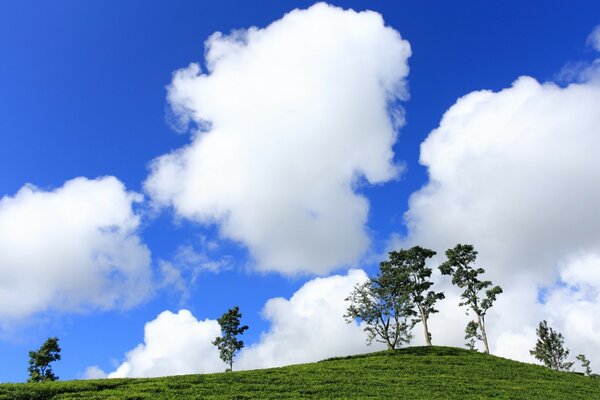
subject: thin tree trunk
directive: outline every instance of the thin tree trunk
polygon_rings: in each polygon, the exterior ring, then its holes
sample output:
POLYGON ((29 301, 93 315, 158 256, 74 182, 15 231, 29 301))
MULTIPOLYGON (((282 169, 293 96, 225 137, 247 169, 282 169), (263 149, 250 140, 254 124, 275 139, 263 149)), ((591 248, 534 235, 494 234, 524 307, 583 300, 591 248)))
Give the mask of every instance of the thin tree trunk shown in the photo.
POLYGON ((428 329, 428 322, 426 317, 423 317, 422 320, 424 328, 425 339, 427 347, 428 346, 432 346, 432 345, 429 332, 428 329))
POLYGON ((393 345, 390 339, 389 332, 389 318, 384 320, 383 316, 381 314, 379 315, 378 315, 380 322, 381 320, 383 330, 383 334, 382 336, 386 343, 388 351, 389 350, 393 350, 395 346, 395 344, 393 345))
POLYGON ((432 345, 429 332, 428 329, 428 320, 423 311, 421 306, 419 306, 419 310, 424 329, 425 341, 427 346, 431 346, 432 345))
POLYGON ((485 323, 482 317, 478 315, 478 321, 482 336, 485 348, 485 352, 488 354, 490 353, 488 344, 487 337, 485 329, 485 323))

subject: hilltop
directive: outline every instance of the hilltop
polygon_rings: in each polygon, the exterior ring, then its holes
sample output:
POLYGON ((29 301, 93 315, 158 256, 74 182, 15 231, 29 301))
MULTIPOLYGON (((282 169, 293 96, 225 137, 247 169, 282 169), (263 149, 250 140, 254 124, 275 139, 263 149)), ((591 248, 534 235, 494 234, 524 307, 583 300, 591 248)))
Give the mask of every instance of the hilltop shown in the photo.
POLYGON ((600 379, 570 373, 553 371, 541 366, 527 364, 463 349, 436 346, 432 347, 415 347, 326 360, 315 363, 252 371, 139 379, 121 379, 55 382, 42 384, 0 384, 0 399, 30 400, 53 399, 241 399, 370 398, 393 399, 477 399, 488 398, 511 399, 600 399, 600 379))

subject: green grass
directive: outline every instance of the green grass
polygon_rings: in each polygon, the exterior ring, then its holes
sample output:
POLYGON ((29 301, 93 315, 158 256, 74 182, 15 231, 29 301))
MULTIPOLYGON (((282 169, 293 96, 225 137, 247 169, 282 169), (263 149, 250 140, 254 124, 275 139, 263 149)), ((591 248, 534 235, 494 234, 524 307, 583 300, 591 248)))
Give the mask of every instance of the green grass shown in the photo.
POLYGON ((0 399, 127 399, 131 400, 152 399, 336 399, 350 398, 359 399, 545 399, 600 399, 600 379, 569 373, 552 371, 546 368, 461 349, 445 347, 414 347, 390 352, 381 352, 364 355, 331 359, 316 363, 261 370, 147 379, 125 379, 57 382, 41 384, 0 384, 0 399))

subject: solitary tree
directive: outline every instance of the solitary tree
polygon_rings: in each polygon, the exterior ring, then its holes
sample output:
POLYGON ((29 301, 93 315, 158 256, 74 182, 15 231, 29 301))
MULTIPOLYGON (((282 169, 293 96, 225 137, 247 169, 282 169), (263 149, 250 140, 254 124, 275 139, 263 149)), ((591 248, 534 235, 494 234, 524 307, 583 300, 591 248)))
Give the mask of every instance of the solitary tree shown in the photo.
POLYGON ((546 320, 540 322, 536 331, 538 338, 535 347, 529 353, 542 362, 546 367, 560 371, 570 371, 570 370, 574 362, 568 362, 567 358, 569 354, 569 350, 564 347, 564 339, 562 334, 549 327, 546 320))
POLYGON ((389 260, 381 263, 381 271, 388 270, 390 274, 395 274, 400 284, 400 290, 408 295, 412 304, 416 307, 417 311, 412 313, 417 317, 412 320, 414 324, 422 321, 426 344, 431 347, 431 335, 428 328, 428 321, 430 314, 439 312, 433 307, 437 301, 445 298, 442 292, 435 292, 429 289, 433 284, 430 280, 432 272, 431 268, 426 267, 426 260, 436 255, 435 251, 417 246, 415 246, 407 250, 402 249, 398 251, 393 251, 389 253, 389 260))
POLYGON ((61 350, 58 344, 59 339, 57 337, 53 337, 46 340, 39 350, 29 352, 29 365, 28 369, 29 375, 28 382, 36 382, 55 381, 59 379, 52 370, 50 363, 60 360, 61 358, 60 352, 61 350))
POLYGON ((502 293, 501 286, 493 286, 491 281, 482 281, 478 277, 486 271, 482 268, 475 268, 471 265, 475 262, 477 254, 472 245, 466 245, 458 244, 452 249, 446 251, 447 260, 439 268, 442 274, 451 276, 453 284, 464 290, 461 296, 462 300, 458 306, 466 306, 475 313, 477 320, 469 322, 466 328, 466 339, 471 339, 471 347, 474 347, 474 339, 483 341, 485 348, 485 352, 489 354, 489 348, 485 325, 485 317, 489 308, 491 308, 498 294, 502 293))
POLYGON ((584 368, 585 372, 584 372, 586 376, 591 376, 592 374, 592 370, 590 366, 590 362, 586 357, 584 354, 580 354, 576 356, 576 359, 581 362, 582 367, 584 368))
POLYGON ((233 360, 236 352, 244 347, 244 342, 237 339, 237 336, 243 334, 249 327, 245 325, 240 327, 240 320, 242 315, 239 311, 239 307, 236 306, 225 313, 217 320, 221 328, 221 336, 215 338, 215 340, 211 343, 216 346, 220 352, 220 357, 228 366, 226 372, 232 371, 233 365, 233 360))
POLYGON ((355 286, 349 297, 344 299, 350 303, 344 316, 348 324, 358 320, 365 323, 364 331, 367 332, 367 342, 370 346, 373 340, 386 344, 388 350, 392 350, 404 343, 409 343, 412 338, 411 330, 415 324, 407 319, 414 314, 409 294, 401 291, 402 281, 398 274, 392 273, 389 269, 383 268, 375 278, 371 277, 365 282, 355 286))

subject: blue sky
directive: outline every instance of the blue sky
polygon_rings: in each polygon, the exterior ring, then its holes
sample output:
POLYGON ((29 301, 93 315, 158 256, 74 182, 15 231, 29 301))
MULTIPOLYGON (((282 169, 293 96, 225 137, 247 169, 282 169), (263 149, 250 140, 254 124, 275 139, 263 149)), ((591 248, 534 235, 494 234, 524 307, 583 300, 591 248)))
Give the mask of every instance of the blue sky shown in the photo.
MULTIPOLYGON (((529 269, 527 288, 506 296, 512 299, 531 298, 529 291, 550 293, 547 304, 570 304, 565 313, 540 310, 503 336, 498 332, 497 353, 522 360, 529 333, 518 330, 523 326, 535 327, 539 313, 548 312, 558 326, 579 326, 564 315, 589 316, 587 308, 596 298, 599 241, 580 242, 589 232, 578 221, 595 222, 595 217, 567 213, 564 220, 556 215, 576 199, 583 199, 582 211, 597 198, 598 163, 581 154, 590 163, 569 167, 580 149, 593 149, 600 134, 593 118, 598 74, 592 31, 600 22, 600 6, 596 1, 552 2, 435 2, 371 1, 335 2, 340 16, 350 9, 380 13, 390 31, 378 26, 382 36, 396 30, 403 39, 384 37, 393 46, 403 46, 394 58, 383 48, 373 55, 385 71, 390 60, 397 61, 396 72, 384 72, 406 88, 411 96, 390 102, 386 109, 403 109, 405 120, 393 145, 385 148, 394 154, 387 164, 371 160, 357 161, 359 182, 349 190, 367 200, 366 222, 358 218, 358 235, 364 234, 361 251, 349 260, 339 255, 358 251, 351 245, 334 256, 319 259, 303 256, 286 266, 261 240, 287 224, 284 238, 307 236, 285 216, 263 235, 261 215, 251 215, 249 233, 224 233, 223 215, 239 215, 240 223, 231 223, 231 230, 244 225, 249 205, 239 203, 249 194, 240 189, 230 197, 211 197, 212 202, 232 204, 222 215, 193 207, 205 186, 185 196, 193 205, 171 207, 178 196, 161 186, 143 185, 153 173, 152 160, 194 142, 201 134, 175 132, 174 122, 183 115, 170 107, 188 103, 184 95, 166 100, 174 72, 197 62, 206 75, 204 42, 214 33, 257 27, 261 30, 294 8, 307 9, 313 2, 180 1, 176 2, 42 2, 20 1, 0 5, 0 196, 5 196, 0 215, 12 213, 7 205, 27 183, 36 186, 35 193, 52 192, 74 178, 116 177, 123 187, 110 182, 103 186, 127 205, 118 212, 124 237, 140 260, 131 262, 144 286, 126 286, 133 299, 119 293, 114 303, 87 299, 83 293, 61 300, 61 284, 44 302, 21 312, 2 311, 0 381, 25 381, 28 351, 37 348, 48 336, 59 336, 64 358, 54 368, 62 379, 81 378, 92 365, 109 374, 127 360, 127 352, 144 342, 144 325, 165 310, 189 309, 197 320, 213 319, 238 304, 250 328, 245 335, 246 344, 259 343, 262 332, 274 332, 269 314, 261 311, 270 298, 288 298, 317 276, 346 275, 349 268, 359 268, 371 274, 386 249, 423 242, 442 254, 446 243, 482 240, 481 248, 512 249, 504 236, 493 236, 503 226, 495 219, 500 212, 507 220, 524 221, 525 241, 532 254, 522 251, 511 269, 486 261, 496 281, 529 269), (481 230, 455 225, 453 235, 421 215, 418 204, 410 214, 409 196, 424 187, 442 155, 460 153, 478 137, 508 136, 519 127, 541 126, 539 135, 516 132, 516 136, 531 144, 531 170, 549 167, 524 178, 536 192, 522 191, 522 204, 532 200, 532 210, 544 210, 544 216, 528 222, 507 203, 497 206, 484 196, 476 208, 460 200, 464 225, 475 219, 483 224, 481 230), (519 109, 503 119, 502 102, 485 115, 468 109, 469 121, 458 121, 459 127, 441 124, 442 116, 464 95, 485 90, 496 92, 506 89, 507 102, 519 109), (538 234, 555 227, 570 245, 548 256, 544 266, 536 267, 529 259, 555 239, 538 234), (519 93, 538 90, 528 82, 512 86, 519 76, 529 76, 540 82, 557 82, 550 94, 538 93, 540 103, 519 103, 519 93), (560 279, 568 288, 590 281, 592 286, 577 298, 552 284, 560 279), (431 139, 424 166, 419 163, 420 145, 438 127, 440 144, 431 139), (565 89, 573 81, 593 93, 580 98, 565 89), (553 198, 569 190, 573 197, 547 205, 530 199, 553 198), (393 178, 381 170, 392 164, 405 166, 404 171, 393 178), (576 134, 565 136, 568 146, 558 139, 572 119, 576 134), (118 196, 133 192, 145 195, 134 202, 118 196), (165 264, 180 278, 168 280, 165 264), (369 179, 361 175, 366 169, 380 178, 369 179), (554 180, 546 185, 542 178, 550 173, 554 180), (158 205, 161 192, 171 199, 158 205), (552 120, 552 109, 565 114, 552 120), (474 136, 461 139, 460 134, 472 131, 474 136), (572 152, 562 153, 556 149, 572 147, 572 152), (401 53, 410 44, 411 56, 401 53), (530 120, 538 113, 548 118, 530 120), (400 73, 404 62, 411 70, 400 73), (131 304, 120 304, 125 296, 131 304)), ((475 194, 489 190, 484 182, 505 181, 497 175, 514 164, 530 170, 518 151, 505 150, 523 144, 512 140, 502 151, 486 149, 480 163, 450 157, 439 169, 446 171, 488 171, 484 177, 460 180, 475 194)), ((42 259, 16 268, 8 246, 0 263, 6 281, 0 285, 9 292, 18 281, 21 296, 35 298, 41 285, 28 286, 27 277, 13 278, 25 270, 49 277, 70 260, 50 260, 32 239, 26 253, 41 254, 42 259)), ((25 232, 51 232, 52 247, 62 248, 62 240, 79 240, 62 233, 60 220, 52 230, 38 230, 39 218, 15 219, 1 228, 26 226, 25 232)), ((220 127, 241 114, 211 106, 229 101, 204 95, 198 107, 224 119, 220 127)), ((446 190, 429 198, 442 209, 454 189, 442 173, 436 180, 446 190)), ((326 155, 345 141, 342 127, 321 149, 326 155)), ((573 344, 583 350, 593 347, 582 330, 573 329, 573 344)), ((256 144, 251 155, 258 169, 269 150, 256 144)), ((316 199, 316 215, 325 218, 333 200, 316 199)), ((365 111, 373 104, 361 98, 349 100, 347 106, 365 111)), ((278 194, 279 174, 259 188, 278 194)), ((520 180, 518 170, 498 192, 512 197, 510 184, 520 180)), ((290 48, 290 56, 315 57, 309 48, 290 48)), ((250 113, 263 100, 240 96, 250 113)), ((455 336, 439 337, 444 343, 460 344, 460 328, 455 336)), ((340 78, 352 83, 357 77, 340 68, 340 78)), ((216 96, 225 91, 219 82, 207 88, 216 96)), ((157 368, 146 374, 187 372, 157 368)), ((355 136, 358 144, 370 134, 364 129, 355 136)), ((347 46, 342 32, 330 40, 347 46)), ((233 71, 232 76, 244 81, 243 69, 233 71)), ((182 90, 192 86, 197 76, 181 84, 182 90)), ((298 361, 291 355, 272 364, 298 361)), ((40 216, 52 209, 40 202, 40 216)), ((246 143, 260 143, 250 132, 246 143)), ((600 325, 592 325, 588 332, 599 333, 600 325)), ((369 115, 359 121, 382 121, 369 115)), ((358 345, 338 351, 364 350, 358 345)), ((108 274, 103 277, 109 285, 115 277, 108 274)), ((281 211, 292 210, 284 199, 281 211)), ((318 68, 318 58, 306 64, 318 68)), ((88 190, 85 183, 72 190, 88 190)), ((332 239, 332 247, 346 244, 332 239)), ((531 307, 539 307, 534 294, 531 307)), ((257 201, 266 210, 272 205, 257 201)))

